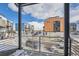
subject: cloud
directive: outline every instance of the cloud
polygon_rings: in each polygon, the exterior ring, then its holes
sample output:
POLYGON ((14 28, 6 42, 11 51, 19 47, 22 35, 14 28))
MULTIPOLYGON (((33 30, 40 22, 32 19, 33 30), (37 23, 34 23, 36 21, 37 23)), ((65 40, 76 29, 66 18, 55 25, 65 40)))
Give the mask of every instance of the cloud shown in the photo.
POLYGON ((42 4, 38 4, 24 7, 23 10, 25 14, 27 14, 31 13, 32 16, 40 19, 45 19, 51 17, 58 16, 62 17, 64 13, 63 14, 64 10, 64 4, 62 4, 56 3, 58 4, 54 3, 44 3, 42 4))
POLYGON ((18 10, 17 6, 13 3, 9 3, 8 6, 9 8, 16 12, 18 12, 18 10))
MULTIPOLYGON (((40 19, 46 19, 50 17, 58 16, 63 17, 64 15, 64 4, 60 3, 44 3, 42 4, 41 2, 40 4, 32 5, 23 7, 22 10, 23 15, 28 14, 30 14, 34 17, 40 19)), ((34 30, 43 30, 44 23, 43 22, 39 22, 33 21, 28 23, 31 25, 34 25, 34 30)), ((8 7, 13 10, 13 11, 18 12, 18 8, 13 4, 8 4, 8 7)))
MULTIPOLYGON (((79 5, 75 6, 77 7, 70 7, 70 22, 75 22, 79 21, 79 5)), ((74 3, 73 5, 75 5, 74 3)))
POLYGON ((76 16, 70 17, 70 24, 71 22, 75 22, 79 21, 79 15, 74 15, 76 16))
POLYGON ((32 21, 33 22, 30 22, 27 24, 34 25, 34 30, 43 30, 44 23, 42 22, 38 23, 40 22, 36 22, 32 21))
POLYGON ((0 15, 0 17, 4 20, 8 20, 4 15, 0 15))
MULTIPOLYGON (((32 5, 23 7, 22 9, 22 13, 25 14, 29 14, 29 13, 34 17, 40 19, 45 19, 51 17, 58 16, 62 17, 64 13, 64 4, 60 3, 61 4, 57 3, 39 3, 41 4, 32 5)), ((8 4, 8 7, 14 11, 16 11, 17 13, 18 9, 14 4, 8 4)))

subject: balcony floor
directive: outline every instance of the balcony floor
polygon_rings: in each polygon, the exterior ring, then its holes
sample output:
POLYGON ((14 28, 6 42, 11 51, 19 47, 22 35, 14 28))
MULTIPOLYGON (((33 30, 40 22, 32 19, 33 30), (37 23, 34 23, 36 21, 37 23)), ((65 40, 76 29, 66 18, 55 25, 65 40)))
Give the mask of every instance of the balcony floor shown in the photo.
POLYGON ((0 44, 0 56, 7 56, 11 54, 17 50, 17 46, 8 45, 2 44, 0 44))

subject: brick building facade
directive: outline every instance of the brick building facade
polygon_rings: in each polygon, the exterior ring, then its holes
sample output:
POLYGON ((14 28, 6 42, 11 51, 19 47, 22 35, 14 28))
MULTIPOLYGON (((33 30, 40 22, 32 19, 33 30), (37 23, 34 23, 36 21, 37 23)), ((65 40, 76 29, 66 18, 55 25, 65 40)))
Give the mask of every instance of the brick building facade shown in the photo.
POLYGON ((42 29, 46 32, 63 32, 64 30, 64 18, 62 17, 57 16, 55 17, 51 17, 47 19, 44 23, 44 28, 42 29))

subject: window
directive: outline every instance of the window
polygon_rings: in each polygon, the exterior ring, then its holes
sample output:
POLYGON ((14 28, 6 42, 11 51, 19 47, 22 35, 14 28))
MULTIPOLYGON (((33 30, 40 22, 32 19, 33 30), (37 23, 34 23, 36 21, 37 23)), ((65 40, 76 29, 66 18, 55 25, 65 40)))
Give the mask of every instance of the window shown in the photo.
POLYGON ((40 4, 31 5, 22 7, 22 13, 21 11, 22 15, 22 23, 24 23, 24 26, 20 27, 23 29, 24 28, 25 30, 23 31, 22 29, 22 45, 23 49, 30 52, 29 56, 30 55, 46 55, 50 56, 57 55, 64 55, 64 4, 60 3, 61 4, 55 3, 42 3, 44 4, 38 3, 40 4))
MULTIPOLYGON (((60 22, 59 21, 55 21, 53 25, 54 25, 54 31, 56 32, 60 32, 60 22)), ((64 24, 63 23, 63 25, 64 25, 64 24)))
MULTIPOLYGON (((69 19, 69 13, 68 9, 69 5, 67 2, 67 4, 59 3, 20 3, 22 4, 14 3, 1 3, 0 6, 0 51, 3 52, 3 50, 5 50, 4 53, 5 51, 9 53, 10 52, 11 53, 7 55, 12 55, 13 52, 9 51, 9 52, 7 50, 9 47, 9 50, 17 49, 18 48, 18 50, 21 49, 22 49, 23 53, 19 55, 27 56, 25 55, 36 56, 40 56, 38 55, 45 56, 55 56, 59 55, 57 56, 66 55, 67 57, 68 53, 67 54, 68 50, 68 46, 71 41, 69 42, 68 43, 69 34, 68 36, 69 32, 69 28, 68 29, 69 23, 68 25, 69 19), (2 49, 3 47, 4 49, 2 49), (16 8, 13 8, 14 7, 16 8)), ((78 33, 78 22, 77 24, 73 23, 72 24, 70 23, 71 26, 70 29, 72 29, 70 33, 70 34, 77 30, 78 33)), ((69 48, 70 50, 70 45, 69 48)), ((14 52, 17 52, 17 50, 16 51, 14 52)))

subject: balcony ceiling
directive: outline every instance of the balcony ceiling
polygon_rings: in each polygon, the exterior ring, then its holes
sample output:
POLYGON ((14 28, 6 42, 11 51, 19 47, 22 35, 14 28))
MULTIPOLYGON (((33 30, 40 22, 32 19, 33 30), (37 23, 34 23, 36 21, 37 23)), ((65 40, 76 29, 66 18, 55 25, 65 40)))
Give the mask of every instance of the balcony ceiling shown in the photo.
MULTIPOLYGON (((24 6, 31 6, 29 5, 39 4, 37 3, 21 3, 22 8, 24 6)), ((16 3, 14 4, 17 6, 20 4, 16 3)))

